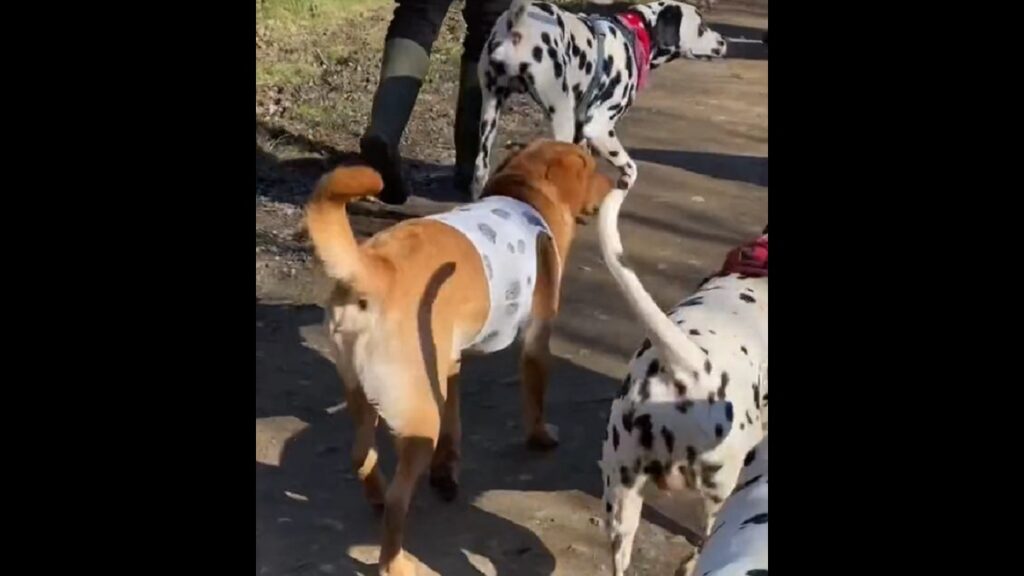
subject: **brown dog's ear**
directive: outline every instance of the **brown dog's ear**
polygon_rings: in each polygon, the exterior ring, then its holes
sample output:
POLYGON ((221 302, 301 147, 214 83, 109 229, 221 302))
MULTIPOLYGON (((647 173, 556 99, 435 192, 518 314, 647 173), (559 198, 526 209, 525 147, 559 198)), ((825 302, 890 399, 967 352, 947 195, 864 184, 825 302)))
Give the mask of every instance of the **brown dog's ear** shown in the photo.
POLYGON ((595 214, 603 201, 613 188, 613 183, 611 179, 605 175, 595 170, 590 179, 586 198, 581 210, 581 214, 588 216, 595 214))
POLYGON ((588 201, 591 176, 594 172, 594 160, 579 147, 571 144, 553 154, 548 159, 545 179, 552 183, 558 191, 560 201, 568 207, 572 216, 579 215, 588 201))

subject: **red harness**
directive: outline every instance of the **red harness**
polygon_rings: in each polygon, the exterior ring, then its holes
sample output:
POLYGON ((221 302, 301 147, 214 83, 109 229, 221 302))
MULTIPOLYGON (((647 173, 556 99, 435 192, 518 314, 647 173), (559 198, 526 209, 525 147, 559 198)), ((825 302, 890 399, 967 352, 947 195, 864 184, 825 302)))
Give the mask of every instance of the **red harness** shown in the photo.
POLYGON ((638 89, 642 89, 646 87, 651 58, 651 39, 643 18, 640 14, 634 11, 628 11, 617 16, 620 22, 633 33, 635 39, 634 46, 634 52, 638 73, 638 89))
POLYGON ((719 275, 726 275, 732 273, 737 273, 752 276, 768 276, 768 235, 766 234, 746 245, 733 249, 727 256, 719 275))

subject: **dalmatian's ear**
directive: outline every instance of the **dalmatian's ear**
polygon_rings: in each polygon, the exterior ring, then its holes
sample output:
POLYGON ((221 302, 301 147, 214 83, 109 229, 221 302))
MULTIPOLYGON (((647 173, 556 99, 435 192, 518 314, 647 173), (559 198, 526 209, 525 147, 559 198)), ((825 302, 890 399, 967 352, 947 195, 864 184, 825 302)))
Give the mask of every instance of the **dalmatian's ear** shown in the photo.
POLYGON ((654 28, 654 36, 653 41, 656 48, 665 51, 673 51, 678 49, 680 45, 680 35, 681 23, 683 16, 682 10, 679 6, 673 5, 668 5, 659 11, 654 28))

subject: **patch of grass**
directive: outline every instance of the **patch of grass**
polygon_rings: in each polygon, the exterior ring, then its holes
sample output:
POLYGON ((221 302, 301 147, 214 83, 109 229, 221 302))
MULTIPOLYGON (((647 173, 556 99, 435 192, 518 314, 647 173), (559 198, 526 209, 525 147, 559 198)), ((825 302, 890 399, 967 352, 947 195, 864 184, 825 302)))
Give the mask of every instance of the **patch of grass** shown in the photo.
POLYGON ((263 21, 268 22, 273 20, 284 21, 310 21, 357 16, 363 10, 389 4, 393 0, 257 0, 256 6, 257 12, 257 22, 263 21))
POLYGON ((282 86, 287 87, 305 84, 318 75, 319 71, 314 65, 303 62, 276 62, 256 66, 256 87, 267 86, 282 86))

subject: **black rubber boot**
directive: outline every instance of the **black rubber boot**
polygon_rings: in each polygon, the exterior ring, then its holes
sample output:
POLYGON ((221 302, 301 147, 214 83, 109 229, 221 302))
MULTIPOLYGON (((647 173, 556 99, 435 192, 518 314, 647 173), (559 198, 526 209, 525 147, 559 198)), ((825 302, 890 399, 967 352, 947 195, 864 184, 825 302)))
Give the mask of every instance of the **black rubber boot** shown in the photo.
POLYGON ((480 121, 482 102, 482 95, 477 72, 478 61, 463 56, 460 68, 460 79, 454 133, 456 155, 454 177, 454 187, 467 200, 471 199, 470 189, 480 144, 480 121))
POLYGON ((381 174, 384 184, 380 200, 389 204, 403 204, 409 196, 409 188, 402 175, 399 146, 402 135, 409 120, 429 64, 429 53, 413 41, 401 38, 393 38, 385 44, 380 81, 373 101, 370 123, 360 141, 361 158, 381 174))

